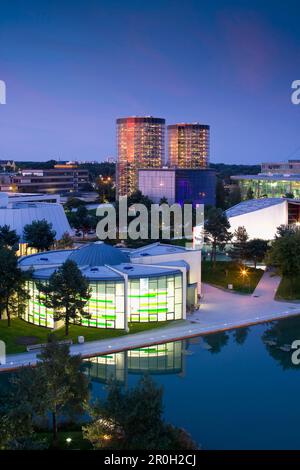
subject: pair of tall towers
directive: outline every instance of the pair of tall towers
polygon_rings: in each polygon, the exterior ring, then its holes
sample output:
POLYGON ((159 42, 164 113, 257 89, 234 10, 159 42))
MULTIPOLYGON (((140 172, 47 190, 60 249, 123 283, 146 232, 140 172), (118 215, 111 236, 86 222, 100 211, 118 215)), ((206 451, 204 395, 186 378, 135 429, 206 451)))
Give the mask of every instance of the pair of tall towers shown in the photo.
POLYGON ((165 156, 165 119, 148 116, 146 117, 129 117, 117 119, 117 197, 131 194, 138 188, 138 170, 142 168, 161 168, 167 164, 170 168, 207 168, 209 164, 209 126, 197 123, 185 124, 176 124, 168 126, 168 140, 167 163, 165 156))

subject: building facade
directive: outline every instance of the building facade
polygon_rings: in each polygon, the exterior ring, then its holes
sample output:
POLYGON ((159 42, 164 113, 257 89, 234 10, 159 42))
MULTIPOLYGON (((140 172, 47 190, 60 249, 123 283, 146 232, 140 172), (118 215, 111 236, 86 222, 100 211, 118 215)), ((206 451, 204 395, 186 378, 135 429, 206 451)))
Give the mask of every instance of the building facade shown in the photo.
POLYGON ((167 169, 165 168, 156 170, 144 169, 139 170, 139 188, 142 193, 147 196, 155 203, 159 203, 162 198, 166 198, 169 204, 178 203, 182 204, 187 203, 191 203, 195 206, 198 204, 215 205, 216 199, 216 172, 211 169, 185 169, 181 168, 173 169, 167 169))
POLYGON ((287 175, 296 174, 300 175, 300 160, 298 159, 292 159, 294 160, 289 160, 286 162, 266 162, 261 164, 261 173, 274 174, 279 174, 283 175, 283 174, 287 175))
POLYGON ((54 312, 45 306, 37 286, 39 282, 47 282, 52 273, 57 269, 68 259, 73 260, 78 266, 84 276, 88 279, 91 292, 91 297, 86 304, 86 311, 90 316, 80 318, 79 324, 89 327, 116 329, 127 329, 128 322, 142 322, 146 323, 184 319, 186 315, 187 299, 193 304, 197 303, 198 281, 201 276, 201 250, 185 250, 184 248, 157 244, 150 245, 140 250, 135 250, 127 252, 101 242, 95 242, 74 250, 51 251, 25 257, 20 260, 20 266, 22 270, 33 269, 33 278, 29 281, 27 286, 29 297, 26 308, 22 317, 25 321, 44 327, 55 328, 56 324, 54 312), (187 260, 191 259, 191 265, 187 260), (193 291, 194 297, 190 296, 193 291))
POLYGON ((260 238, 266 240, 274 240, 279 225, 299 226, 300 222, 300 200, 279 198, 264 198, 248 200, 229 208, 226 212, 230 225, 230 230, 233 234, 238 227, 245 227, 250 239, 260 238))
POLYGON ((129 117, 117 119, 117 176, 116 181, 117 197, 131 194, 138 189, 138 168, 159 168, 163 166, 165 158, 165 119, 150 117, 129 117))
POLYGON ((168 125, 168 165, 173 168, 207 168, 209 165, 209 154, 210 132, 210 126, 197 123, 184 123, 182 124, 168 125))
POLYGON ((48 223, 52 224, 52 227, 55 232, 55 240, 60 240, 65 233, 72 233, 72 231, 62 205, 55 202, 36 202, 33 196, 27 198, 9 197, 9 195, 5 193, 0 193, 0 226, 8 225, 12 231, 14 229, 19 237, 19 245, 17 255, 22 256, 35 251, 35 250, 28 247, 23 235, 25 225, 30 224, 35 221, 47 220, 48 223))
POLYGON ((300 198, 300 175, 265 174, 261 174, 255 175, 235 175, 230 178, 237 183, 241 190, 242 199, 246 199, 249 190, 253 191, 254 198, 260 198, 265 197, 269 198, 290 196, 291 195, 296 198, 300 198))
POLYGON ((68 164, 62 165, 57 164, 51 169, 27 169, 21 170, 20 174, 16 175, 12 177, 12 187, 14 191, 21 192, 55 193, 74 192, 84 190, 89 181, 89 175, 88 170, 83 169, 76 165, 70 165, 68 164))

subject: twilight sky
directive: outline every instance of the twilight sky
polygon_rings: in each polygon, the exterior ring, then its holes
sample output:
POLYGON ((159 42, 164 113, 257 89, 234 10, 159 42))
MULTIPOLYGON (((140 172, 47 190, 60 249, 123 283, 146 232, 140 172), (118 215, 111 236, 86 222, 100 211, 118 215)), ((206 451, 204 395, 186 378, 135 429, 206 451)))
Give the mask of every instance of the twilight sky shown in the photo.
POLYGON ((130 115, 149 115, 166 118, 167 124, 198 121, 211 126, 211 162, 252 164, 268 160, 276 161, 300 157, 300 105, 296 106, 291 103, 291 82, 300 78, 300 2, 291 0, 148 0, 0 0, 0 79, 7 83, 7 105, 0 105, 0 159, 31 160, 65 159, 100 160, 116 154, 115 137, 115 118, 130 115))

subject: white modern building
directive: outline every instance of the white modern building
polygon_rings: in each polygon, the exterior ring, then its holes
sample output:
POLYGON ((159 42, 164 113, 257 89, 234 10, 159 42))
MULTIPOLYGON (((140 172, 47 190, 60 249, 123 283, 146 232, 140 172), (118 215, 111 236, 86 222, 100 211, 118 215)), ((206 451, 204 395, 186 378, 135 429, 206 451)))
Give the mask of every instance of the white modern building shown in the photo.
POLYGON ((239 227, 245 227, 250 239, 257 238, 268 240, 274 239, 277 229, 280 225, 292 225, 300 223, 300 200, 280 198, 263 198, 261 199, 256 199, 248 200, 234 206, 226 211, 227 216, 231 227, 230 229, 232 233, 239 227))
POLYGON ((92 294, 87 303, 86 311, 90 316, 81 318, 80 324, 89 327, 119 329, 127 329, 128 322, 158 322, 185 319, 187 307, 192 308, 197 304, 201 278, 201 251, 187 250, 185 248, 157 243, 139 250, 125 250, 117 248, 99 241, 84 245, 78 249, 51 251, 23 257, 19 263, 22 270, 33 269, 33 279, 27 283, 29 298, 26 310, 23 315, 23 319, 28 322, 53 329, 56 325, 54 312, 44 305, 37 286, 37 282, 46 282, 55 271, 67 260, 73 260, 78 266, 82 273, 88 280, 92 294))
POLYGON ((26 203, 20 196, 20 203, 18 197, 11 198, 5 193, 0 193, 0 226, 8 225, 11 230, 15 230, 20 239, 19 250, 20 255, 27 253, 27 247, 23 236, 23 232, 25 225, 30 224, 34 221, 39 221, 45 219, 47 222, 52 224, 52 228, 56 233, 56 240, 61 239, 64 233, 71 233, 72 231, 61 204, 52 202, 30 202, 30 198, 26 203))

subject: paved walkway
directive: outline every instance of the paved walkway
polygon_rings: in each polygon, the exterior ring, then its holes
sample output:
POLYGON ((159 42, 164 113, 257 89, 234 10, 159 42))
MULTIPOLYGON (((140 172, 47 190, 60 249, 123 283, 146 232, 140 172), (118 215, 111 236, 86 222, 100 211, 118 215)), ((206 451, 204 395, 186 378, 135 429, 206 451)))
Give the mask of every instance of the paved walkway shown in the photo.
MULTIPOLYGON (((189 316, 187 320, 174 326, 170 326, 121 337, 89 342, 82 345, 71 345, 71 353, 86 357, 140 347, 152 344, 156 344, 180 339, 258 323, 300 314, 300 305, 284 302, 278 302, 273 299, 280 281, 279 276, 273 276, 266 272, 252 295, 242 295, 226 291, 207 285, 203 285, 203 298, 200 309, 189 316)), ((7 356, 7 364, 0 366, 0 371, 14 369, 26 365, 35 365, 37 353, 22 353, 7 356)))

